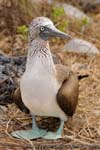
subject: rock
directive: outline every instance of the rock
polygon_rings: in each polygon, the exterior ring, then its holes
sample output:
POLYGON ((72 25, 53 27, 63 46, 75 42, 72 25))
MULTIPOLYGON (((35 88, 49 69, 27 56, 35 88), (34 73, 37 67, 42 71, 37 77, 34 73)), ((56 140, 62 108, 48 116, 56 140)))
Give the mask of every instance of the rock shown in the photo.
POLYGON ((63 3, 60 5, 64 8, 65 14, 79 20, 82 20, 87 19, 88 22, 91 22, 91 20, 87 15, 77 8, 73 6, 68 4, 63 3))
POLYGON ((54 1, 52 0, 32 0, 30 1, 34 4, 35 3, 48 4, 50 4, 54 1))
POLYGON ((4 69, 6 67, 4 66, 0 64, 0 72, 1 74, 4 69))
POLYGON ((25 69, 26 60, 26 56, 15 57, 11 57, 7 56, 9 57, 6 56, 1 54, 0 57, 0 105, 6 105, 13 102, 12 95, 13 91, 16 89, 17 85, 17 82, 19 81, 15 81, 19 78, 20 78, 23 73, 25 69))
POLYGON ((77 7, 78 6, 79 6, 86 12, 88 12, 91 13, 89 12, 98 13, 100 12, 100 0, 77 0, 77 4, 75 0, 68 0, 66 1, 77 7))
POLYGON ((99 48, 98 50, 93 44, 82 39, 75 38, 75 39, 70 40, 64 47, 64 51, 76 52, 81 53, 85 53, 89 55, 90 54, 100 54, 99 48))
POLYGON ((0 64, 9 63, 10 63, 10 58, 5 55, 0 54, 0 64))

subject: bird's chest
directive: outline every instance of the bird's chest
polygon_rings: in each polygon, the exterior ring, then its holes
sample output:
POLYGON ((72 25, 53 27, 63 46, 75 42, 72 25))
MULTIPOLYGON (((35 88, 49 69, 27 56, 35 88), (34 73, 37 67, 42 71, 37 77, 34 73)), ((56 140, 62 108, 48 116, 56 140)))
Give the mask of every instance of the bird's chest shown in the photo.
POLYGON ((35 110, 36 109, 37 109, 36 111, 37 113, 37 110, 42 109, 43 109, 44 106, 45 108, 45 104, 51 105, 52 102, 55 101, 57 92, 59 87, 56 80, 55 75, 55 74, 51 72, 46 70, 44 66, 43 68, 40 64, 37 64, 33 66, 33 70, 32 70, 29 72, 25 72, 25 73, 22 78, 21 81, 21 92, 23 101, 26 105, 27 106, 35 110))
POLYGON ((36 94, 38 91, 38 93, 42 93, 44 90, 44 92, 49 91, 49 92, 53 90, 55 87, 56 89, 57 83, 55 75, 55 71, 51 67, 46 65, 47 64, 42 64, 38 61, 36 61, 32 67, 32 69, 29 69, 31 70, 25 72, 22 78, 22 84, 25 85, 21 87, 23 88, 24 87, 29 89, 30 87, 30 90, 34 90, 36 94))

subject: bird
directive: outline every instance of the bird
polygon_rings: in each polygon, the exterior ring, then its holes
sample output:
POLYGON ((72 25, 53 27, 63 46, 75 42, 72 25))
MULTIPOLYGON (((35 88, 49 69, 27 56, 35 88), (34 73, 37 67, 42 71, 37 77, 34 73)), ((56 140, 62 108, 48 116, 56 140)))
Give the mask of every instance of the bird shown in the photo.
POLYGON ((11 135, 17 138, 26 139, 30 140, 33 139, 41 138, 46 139, 57 139, 62 138, 64 123, 68 118, 68 116, 73 116, 75 112, 78 103, 79 87, 77 75, 70 70, 69 70, 67 66, 60 64, 54 64, 50 49, 49 42, 49 38, 56 37, 71 39, 71 35, 68 34, 63 32, 56 28, 54 24, 49 18, 45 17, 38 17, 34 19, 33 19, 29 26, 29 33, 28 52, 27 57, 26 68, 24 73, 21 78, 19 88, 14 92, 15 102, 18 107, 26 112, 30 112, 32 116, 32 129, 30 130, 19 130, 11 132, 11 135), (35 118, 37 115, 42 116, 55 117, 60 119, 60 125, 56 132, 53 132, 47 131, 43 129, 38 128, 35 118))

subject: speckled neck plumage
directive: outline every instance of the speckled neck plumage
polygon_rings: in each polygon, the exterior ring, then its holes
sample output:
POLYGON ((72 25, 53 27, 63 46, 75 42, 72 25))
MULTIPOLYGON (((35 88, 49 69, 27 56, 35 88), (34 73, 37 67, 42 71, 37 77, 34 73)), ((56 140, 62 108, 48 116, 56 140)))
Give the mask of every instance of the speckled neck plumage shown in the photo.
POLYGON ((44 41, 40 39, 37 39, 33 40, 33 41, 29 43, 28 54, 26 68, 26 69, 28 72, 30 68, 31 70, 35 61, 39 61, 43 66, 44 64, 45 69, 46 69, 52 72, 55 72, 55 67, 52 57, 50 50, 49 43, 48 41, 44 41))

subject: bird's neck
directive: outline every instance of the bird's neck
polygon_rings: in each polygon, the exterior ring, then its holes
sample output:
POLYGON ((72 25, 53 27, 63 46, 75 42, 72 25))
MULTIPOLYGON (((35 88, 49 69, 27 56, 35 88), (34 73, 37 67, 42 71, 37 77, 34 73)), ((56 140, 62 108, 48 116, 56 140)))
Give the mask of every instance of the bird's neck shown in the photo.
POLYGON ((37 60, 39 62, 41 66, 42 66, 46 69, 52 72, 56 71, 55 70, 55 66, 53 61, 51 52, 50 51, 49 42, 47 41, 45 41, 41 39, 37 39, 33 40, 33 41, 29 43, 28 54, 26 67, 26 71, 27 69, 28 71, 33 68, 34 69, 33 67, 37 60))

